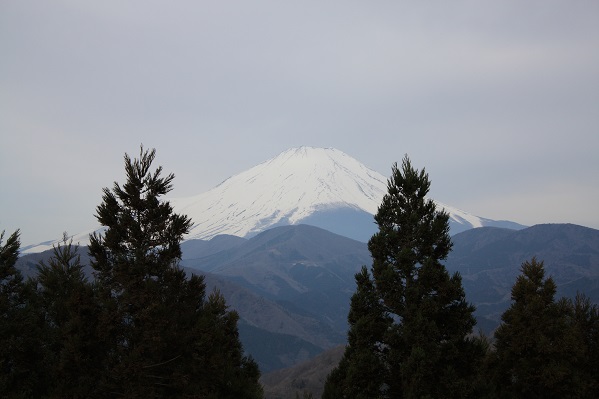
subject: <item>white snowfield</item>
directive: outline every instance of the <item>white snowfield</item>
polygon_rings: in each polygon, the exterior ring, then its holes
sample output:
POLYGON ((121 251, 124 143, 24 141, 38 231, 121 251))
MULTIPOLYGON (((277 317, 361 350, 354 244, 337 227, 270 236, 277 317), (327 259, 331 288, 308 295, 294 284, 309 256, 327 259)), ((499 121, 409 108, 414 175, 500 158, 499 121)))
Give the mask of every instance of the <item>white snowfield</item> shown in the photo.
MULTIPOLYGON (((250 169, 231 177, 207 192, 191 197, 169 199, 176 213, 185 214, 192 219, 193 225, 186 239, 210 239, 222 233, 244 237, 258 233, 276 225, 297 224, 318 210, 346 208, 358 209, 374 215, 387 191, 387 178, 379 173, 370 169, 352 157, 334 148, 299 147, 290 149, 250 169)), ((446 210, 454 222, 471 227, 483 227, 483 219, 436 201, 438 206, 446 210)), ((23 250, 23 253, 40 252, 50 248, 59 241, 50 241, 23 250)), ((90 231, 73 237, 73 243, 88 245, 90 231)))

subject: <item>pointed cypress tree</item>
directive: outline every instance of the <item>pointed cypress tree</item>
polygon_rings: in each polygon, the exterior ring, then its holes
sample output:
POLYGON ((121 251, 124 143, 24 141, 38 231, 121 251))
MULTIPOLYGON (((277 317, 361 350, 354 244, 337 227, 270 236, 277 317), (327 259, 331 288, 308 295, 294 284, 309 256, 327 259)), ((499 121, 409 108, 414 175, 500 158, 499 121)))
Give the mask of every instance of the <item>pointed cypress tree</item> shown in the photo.
POLYGON ((500 397, 527 398, 556 398, 581 397, 577 391, 578 384, 575 380, 578 346, 575 332, 571 329, 572 323, 567 319, 572 307, 565 301, 554 302, 556 286, 551 277, 546 278, 543 262, 533 259, 522 264, 522 273, 517 279, 511 291, 512 305, 502 314, 502 323, 495 332, 495 385, 500 397))
MULTIPOLYGON (((472 394, 473 369, 482 355, 481 345, 468 338, 475 323, 473 315, 474 307, 467 303, 459 274, 450 275, 441 262, 446 258, 452 246, 449 234, 449 216, 446 212, 437 210, 435 203, 426 197, 430 187, 427 172, 415 170, 407 156, 403 160, 401 170, 395 164, 392 168, 392 175, 388 181, 388 192, 384 197, 375 218, 379 231, 373 235, 368 244, 373 259, 372 272, 374 280, 374 308, 376 313, 383 312, 385 318, 391 320, 378 347, 377 357, 384 365, 384 371, 380 373, 384 378, 380 391, 380 397, 397 398, 430 397, 463 398, 472 394)), ((359 282, 358 292, 368 291, 368 281, 362 278, 359 282)), ((352 359, 348 356, 348 364, 344 366, 346 370, 352 370, 352 359)), ((346 372, 344 385, 350 386, 346 372)), ((350 313, 355 310, 353 301, 350 313)))
POLYGON ((406 155, 403 160, 401 170, 394 164, 388 184, 388 190, 375 217, 379 230, 368 243, 373 259, 373 275, 385 309, 396 322, 388 332, 386 342, 389 346, 388 362, 390 370, 389 393, 390 397, 466 397, 470 391, 474 349, 474 343, 467 337, 475 324, 474 307, 467 303, 459 274, 449 275, 442 262, 450 252, 452 245, 449 234, 449 215, 443 210, 439 211, 433 201, 426 198, 430 188, 430 182, 424 169, 420 171, 414 169, 406 155))
MULTIPOLYGON (((218 339, 219 325, 213 316, 211 325, 206 326, 205 321, 210 312, 206 307, 204 277, 192 276, 189 280, 178 265, 181 255, 180 242, 191 226, 191 220, 185 216, 175 214, 170 204, 159 199, 172 189, 173 173, 163 178, 161 166, 151 172, 156 150, 145 151, 142 146, 139 158, 132 160, 125 154, 126 183, 122 187, 116 182, 112 190, 104 189, 103 202, 97 208, 97 219, 106 229, 104 235, 93 234, 90 238, 89 251, 100 287, 100 297, 104 311, 100 323, 100 337, 111 345, 104 368, 103 390, 108 396, 124 395, 131 398, 196 396, 209 398, 217 389, 226 393, 228 381, 219 380, 220 384, 217 388, 201 374, 206 365, 197 361, 197 348, 209 348, 225 359, 234 351, 241 357, 241 349, 236 332, 236 319, 231 315, 227 324, 229 336, 238 346, 222 348, 218 339)), ((257 381, 259 373, 250 380, 254 387, 259 386, 257 381)), ((237 367, 223 359, 224 367, 237 367)), ((220 373, 219 369, 212 369, 212 373, 220 373)))
MULTIPOLYGON (((152 172, 151 167, 155 157, 155 150, 146 151, 141 147, 139 159, 132 160, 125 154, 126 183, 121 187, 116 181, 112 190, 104 189, 103 202, 97 208, 97 219, 106 229, 104 235, 92 234, 90 238, 89 254, 93 258, 91 262, 102 290, 103 307, 106 311, 101 321, 103 338, 112 344, 108 359, 105 391, 113 395, 126 395, 130 397, 149 397, 179 393, 181 385, 180 377, 176 370, 184 361, 185 348, 169 338, 183 328, 191 328, 191 325, 177 325, 182 321, 175 319, 179 312, 171 312, 169 308, 177 306, 185 281, 185 274, 177 265, 181 255, 180 242, 184 234, 188 232, 191 222, 187 217, 174 214, 169 202, 161 202, 160 198, 172 189, 173 173, 163 178, 161 166, 152 172)), ((182 339, 182 346, 189 343, 182 339)), ((201 303, 201 297, 195 301, 201 303)))

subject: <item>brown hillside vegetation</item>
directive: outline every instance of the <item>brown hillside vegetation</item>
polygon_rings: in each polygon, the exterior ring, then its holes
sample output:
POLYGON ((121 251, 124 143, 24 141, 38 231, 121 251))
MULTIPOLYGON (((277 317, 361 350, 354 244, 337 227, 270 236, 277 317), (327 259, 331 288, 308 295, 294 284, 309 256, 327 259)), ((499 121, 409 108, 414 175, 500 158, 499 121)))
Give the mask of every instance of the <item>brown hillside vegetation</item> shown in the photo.
POLYGON ((320 398, 322 394, 325 381, 327 376, 330 372, 339 362, 346 346, 342 345, 331 349, 311 359, 289 368, 279 370, 263 375, 260 380, 264 388, 265 399, 295 399, 297 394, 302 398, 304 392, 312 394, 314 398, 320 398))

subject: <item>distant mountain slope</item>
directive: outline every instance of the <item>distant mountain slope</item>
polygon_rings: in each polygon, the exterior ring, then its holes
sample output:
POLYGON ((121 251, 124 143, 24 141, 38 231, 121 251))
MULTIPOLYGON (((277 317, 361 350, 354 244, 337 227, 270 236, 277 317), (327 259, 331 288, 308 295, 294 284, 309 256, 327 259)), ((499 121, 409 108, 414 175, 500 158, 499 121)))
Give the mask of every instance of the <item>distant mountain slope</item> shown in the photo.
POLYGON ((228 278, 224 276, 186 268, 188 272, 206 275, 207 293, 214 289, 218 289, 226 298, 228 306, 237 311, 246 324, 274 333, 292 335, 297 337, 304 341, 323 349, 330 348, 343 340, 343 336, 335 330, 317 314, 311 314, 300 308, 293 306, 282 301, 277 301, 263 296, 251 289, 240 284, 238 280, 228 278))
MULTIPOLYGON (((183 259, 185 265, 200 268, 225 277, 269 299, 283 303, 286 307, 307 312, 330 326, 341 334, 345 332, 349 299, 355 288, 354 275, 362 265, 372 265, 366 244, 337 235, 312 226, 298 225, 280 227, 269 230, 236 247, 198 259, 183 259)), ((534 256, 545 262, 547 273, 553 277, 558 285, 558 296, 573 297, 578 290, 584 292, 599 303, 599 230, 568 224, 538 225, 520 231, 488 227, 472 229, 452 237, 454 247, 445 263, 450 272, 457 271, 461 273, 468 300, 477 306, 478 327, 490 333, 498 324, 502 313, 509 306, 511 288, 520 272, 520 265, 534 256)))
POLYGON ((452 236, 454 247, 446 262, 448 270, 461 272, 468 300, 476 304, 479 325, 490 331, 498 325, 501 315, 509 305, 511 288, 520 272, 520 267, 522 263, 535 257, 544 262, 547 275, 553 276, 558 288, 558 297, 564 296, 571 297, 575 296, 577 291, 586 293, 595 303, 599 303, 599 230, 570 224, 544 224, 533 226, 519 231, 494 228, 484 228, 474 229, 452 236))
POLYGON ((304 392, 312 395, 313 398, 320 398, 322 394, 324 385, 326 378, 332 369, 336 367, 343 355, 345 348, 344 344, 328 350, 309 360, 299 363, 294 366, 268 373, 262 375, 260 381, 264 386, 265 399, 279 399, 296 398, 296 394, 302 399, 304 392))
POLYGON ((307 360, 316 356, 323 352, 323 348, 306 341, 293 334, 276 333, 253 326, 249 325, 242 319, 238 324, 239 334, 243 344, 244 350, 251 355, 257 363, 262 373, 266 373, 286 368, 307 360))
POLYGON ((245 351, 253 356, 262 371, 267 372, 278 369, 288 367, 312 357, 344 340, 344 336, 333 329, 317 315, 309 314, 285 303, 278 303, 257 294, 251 290, 240 286, 233 281, 217 275, 206 273, 207 294, 215 289, 219 290, 225 298, 228 306, 239 314, 240 318, 238 325, 240 337, 245 351))
POLYGON ((227 235, 220 235, 208 240, 203 240, 193 239, 187 240, 181 243, 181 249, 187 258, 205 257, 214 254, 230 249, 247 242, 247 239, 235 236, 227 235))
POLYGON ((227 278, 269 299, 283 303, 286 307, 316 315, 325 323, 338 332, 341 339, 338 343, 344 340, 347 312, 350 296, 355 290, 354 274, 364 265, 370 265, 371 259, 366 244, 309 225, 297 225, 276 227, 251 238, 245 243, 230 249, 204 257, 188 259, 185 253, 182 265, 211 272, 227 278))
MULTIPOLYGON (((240 314, 240 339, 265 371, 286 367, 305 360, 319 352, 345 342, 350 298, 355 290, 354 275, 362 265, 372 266, 367 244, 307 224, 274 227, 249 239, 229 236, 218 236, 209 241, 191 240, 184 243, 182 265, 187 266, 187 272, 206 274, 207 293, 216 288, 223 293, 229 306, 240 314)), ((458 271, 462 274, 467 300, 477 306, 478 327, 491 333, 499 322, 501 314, 510 305, 510 290, 520 272, 520 265, 534 256, 544 261, 548 274, 554 277, 558 286, 558 295, 574 296, 577 290, 587 293, 595 303, 599 303, 599 230, 567 224, 533 226, 519 231, 488 227, 473 229, 453 236, 454 247, 446 262, 449 272, 458 271)), ((38 261, 50 257, 50 251, 22 256, 17 265, 26 275, 35 275, 38 261)), ((81 248, 82 262, 88 263, 87 248, 81 248)))

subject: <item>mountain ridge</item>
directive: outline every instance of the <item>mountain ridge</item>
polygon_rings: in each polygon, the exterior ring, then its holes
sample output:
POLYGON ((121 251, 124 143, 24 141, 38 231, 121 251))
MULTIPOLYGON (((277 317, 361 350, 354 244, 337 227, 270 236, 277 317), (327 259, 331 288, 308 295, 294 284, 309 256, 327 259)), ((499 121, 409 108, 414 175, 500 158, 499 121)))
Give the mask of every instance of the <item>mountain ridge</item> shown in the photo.
MULTIPOLYGON (((216 288, 225 296, 228 305, 240 314, 240 335, 245 347, 249 349, 264 371, 275 370, 312 357, 317 352, 345 342, 350 298, 355 291, 354 274, 364 265, 370 268, 372 261, 366 244, 310 225, 278 226, 248 239, 229 236, 218 236, 209 241, 191 240, 184 243, 181 264, 187 272, 206 275, 207 293, 216 288)), ((510 305, 510 290, 520 272, 521 263, 535 256, 544 262, 548 276, 552 276, 557 284, 557 296, 573 297, 579 291, 588 295, 594 303, 599 303, 599 230, 571 224, 544 224, 517 231, 503 228, 486 227, 468 230, 452 237, 453 249, 444 263, 449 272, 460 272, 467 300, 476 306, 477 328, 489 334, 498 326, 502 312, 510 305)), ((27 276, 36 275, 38 262, 52 253, 44 252, 19 257, 18 268, 27 276)), ((82 262, 89 263, 86 251, 81 248, 82 262)))
POLYGON ((501 314, 509 307, 511 288, 520 274, 522 263, 536 257, 538 261, 544 261, 546 276, 553 278, 557 286, 556 299, 563 296, 572 298, 579 292, 585 293, 595 303, 599 303, 599 230, 573 224, 563 224, 556 223, 535 225, 519 231, 490 227, 468 230, 452 237, 453 248, 445 263, 446 268, 451 272, 459 271, 468 300, 477 305, 476 315, 479 327, 489 334, 499 325, 501 314))
POLYGON ((343 336, 346 326, 346 310, 351 295, 355 289, 354 275, 362 266, 372 263, 366 244, 313 226, 305 225, 276 226, 251 238, 241 245, 225 250, 220 253, 190 259, 184 254, 181 264, 186 267, 212 273, 232 280, 237 284, 277 303, 285 303, 298 311, 323 315, 321 320, 343 336))

